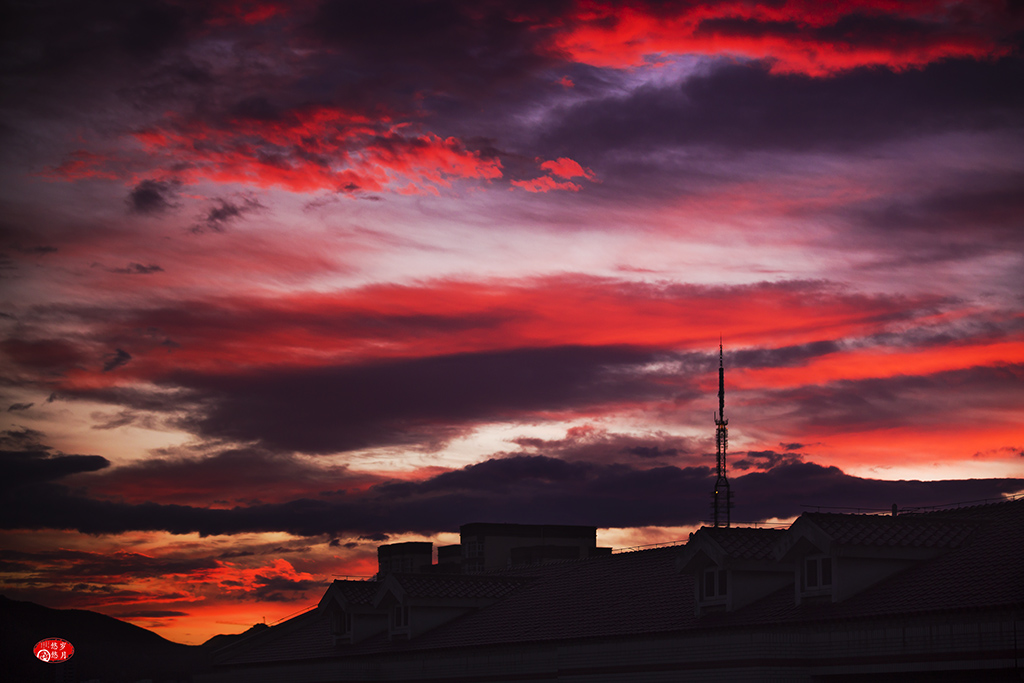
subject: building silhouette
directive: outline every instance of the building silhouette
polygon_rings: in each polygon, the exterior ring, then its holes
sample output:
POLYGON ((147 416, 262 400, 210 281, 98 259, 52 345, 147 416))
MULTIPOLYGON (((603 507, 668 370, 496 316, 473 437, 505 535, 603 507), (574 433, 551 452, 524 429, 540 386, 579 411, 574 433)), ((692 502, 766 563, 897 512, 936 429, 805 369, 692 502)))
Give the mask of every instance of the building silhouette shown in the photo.
POLYGON ((372 581, 333 581, 315 609, 218 650, 212 671, 197 678, 207 683, 337 681, 770 681, 976 681, 1021 680, 1024 649, 1024 499, 944 510, 880 515, 804 513, 788 528, 701 527, 685 544, 612 554, 580 553, 577 559, 532 561, 514 563, 510 546, 504 568, 478 573, 447 572, 423 565, 420 572, 382 572, 372 581))

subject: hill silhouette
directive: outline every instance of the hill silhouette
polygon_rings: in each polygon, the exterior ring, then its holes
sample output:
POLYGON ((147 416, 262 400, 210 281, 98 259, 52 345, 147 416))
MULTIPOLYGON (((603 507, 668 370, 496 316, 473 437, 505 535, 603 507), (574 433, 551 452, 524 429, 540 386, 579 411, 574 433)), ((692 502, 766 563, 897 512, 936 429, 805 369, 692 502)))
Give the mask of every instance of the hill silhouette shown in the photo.
POLYGON ((146 629, 92 611, 51 609, 34 603, 12 600, 0 595, 0 656, 5 680, 50 683, 55 680, 55 666, 67 669, 63 679, 71 681, 97 679, 105 683, 127 683, 151 678, 154 683, 183 683, 191 680, 193 674, 206 668, 211 647, 185 645, 172 642, 146 629), (33 654, 34 644, 45 638, 62 638, 72 643, 75 649, 74 656, 65 664, 40 663, 33 654))
POLYGON ((264 623, 258 623, 240 634, 221 634, 213 636, 202 644, 202 647, 209 649, 211 651, 224 647, 236 641, 267 629, 270 627, 264 623))

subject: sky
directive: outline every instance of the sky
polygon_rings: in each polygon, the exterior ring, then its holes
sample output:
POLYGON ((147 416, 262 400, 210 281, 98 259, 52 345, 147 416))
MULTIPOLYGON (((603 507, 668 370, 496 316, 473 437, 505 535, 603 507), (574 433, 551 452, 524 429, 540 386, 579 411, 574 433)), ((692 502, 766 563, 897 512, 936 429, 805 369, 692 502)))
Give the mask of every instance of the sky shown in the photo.
POLYGON ((459 524, 481 521, 596 525, 599 545, 617 548, 678 540, 711 518, 720 341, 725 365, 728 464, 736 524, 783 523, 808 510, 908 509, 1011 496, 1024 488, 1024 9, 1011 1, 720 2, 567 0, 458 2, 23 0, 3 3, 0 83, 0 593, 52 607, 94 609, 190 644, 282 618, 316 603, 333 577, 373 575, 378 544, 417 540, 456 544, 459 524))

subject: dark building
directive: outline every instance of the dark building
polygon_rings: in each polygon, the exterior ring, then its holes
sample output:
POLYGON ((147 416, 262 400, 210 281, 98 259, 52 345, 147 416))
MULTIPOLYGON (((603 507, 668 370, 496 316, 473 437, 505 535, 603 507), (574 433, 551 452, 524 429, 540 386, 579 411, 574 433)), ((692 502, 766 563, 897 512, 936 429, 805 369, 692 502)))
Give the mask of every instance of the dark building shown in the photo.
POLYGON ((539 564, 552 560, 580 559, 602 553, 610 553, 610 549, 596 547, 596 527, 590 526, 510 524, 506 523, 471 523, 460 526, 463 573, 472 573, 506 569, 525 564, 539 564))
POLYGON ((378 546, 378 575, 382 576, 388 573, 411 573, 424 571, 432 565, 433 546, 428 542, 406 542, 393 544, 378 546))
POLYGON ((479 522, 462 525, 460 529, 460 544, 438 547, 438 564, 432 564, 433 546, 428 542, 410 542, 380 546, 378 550, 378 579, 390 573, 463 573, 470 574, 510 569, 517 566, 542 564, 553 561, 572 560, 611 553, 611 548, 596 548, 596 526, 542 525, 479 522))
MULTIPOLYGON (((896 516, 805 513, 786 530, 714 526, 700 529, 684 545, 534 564, 479 574, 388 574, 373 582, 335 581, 314 610, 219 650, 213 672, 198 679, 206 682, 433 681, 811 681, 1021 681, 1024 652, 1024 506, 1023 500, 896 516)), ((508 551, 530 556, 536 546, 532 540, 508 551)))

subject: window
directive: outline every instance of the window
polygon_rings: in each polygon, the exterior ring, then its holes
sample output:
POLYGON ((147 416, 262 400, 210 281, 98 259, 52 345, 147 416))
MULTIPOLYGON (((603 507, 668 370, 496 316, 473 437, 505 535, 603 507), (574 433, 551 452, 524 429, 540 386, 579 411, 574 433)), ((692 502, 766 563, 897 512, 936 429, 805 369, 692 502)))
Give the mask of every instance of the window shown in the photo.
POLYGON ((832 584, 832 559, 829 557, 817 556, 807 558, 804 565, 803 584, 804 589, 809 589, 830 588, 832 584))
POLYGON ((392 625, 394 629, 404 629, 409 627, 409 607, 402 605, 395 605, 392 610, 392 625))
POLYGON ((351 635, 352 629, 352 619, 351 614, 343 610, 334 610, 331 614, 331 627, 332 635, 338 638, 344 638, 351 635))
POLYGON ((466 545, 466 558, 476 558, 483 557, 483 548, 484 544, 482 539, 480 540, 470 540, 466 545))
POLYGON ((702 590, 702 598, 706 599, 710 598, 725 597, 728 592, 728 573, 726 569, 711 568, 704 571, 702 590))

